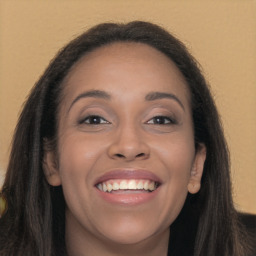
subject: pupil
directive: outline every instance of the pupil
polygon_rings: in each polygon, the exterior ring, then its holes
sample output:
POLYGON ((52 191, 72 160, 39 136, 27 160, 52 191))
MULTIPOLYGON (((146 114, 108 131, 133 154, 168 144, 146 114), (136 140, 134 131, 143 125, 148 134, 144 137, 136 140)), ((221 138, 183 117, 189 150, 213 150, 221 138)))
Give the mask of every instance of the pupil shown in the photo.
POLYGON ((155 119, 155 123, 158 124, 164 124, 164 118, 160 117, 156 117, 155 119))
POLYGON ((96 116, 92 116, 90 119, 90 123, 99 124, 100 122, 100 118, 96 116))

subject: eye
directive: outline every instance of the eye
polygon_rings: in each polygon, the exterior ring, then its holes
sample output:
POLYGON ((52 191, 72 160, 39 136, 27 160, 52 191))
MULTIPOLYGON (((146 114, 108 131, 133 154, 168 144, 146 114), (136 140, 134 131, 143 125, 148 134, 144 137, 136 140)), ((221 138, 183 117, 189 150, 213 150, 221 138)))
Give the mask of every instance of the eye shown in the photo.
POLYGON ((100 116, 95 115, 92 115, 88 116, 79 122, 82 124, 95 125, 106 124, 110 123, 107 120, 100 116))
POLYGON ((154 117, 147 122, 149 124, 165 125, 177 124, 176 123, 176 121, 172 118, 165 116, 156 116, 154 117))

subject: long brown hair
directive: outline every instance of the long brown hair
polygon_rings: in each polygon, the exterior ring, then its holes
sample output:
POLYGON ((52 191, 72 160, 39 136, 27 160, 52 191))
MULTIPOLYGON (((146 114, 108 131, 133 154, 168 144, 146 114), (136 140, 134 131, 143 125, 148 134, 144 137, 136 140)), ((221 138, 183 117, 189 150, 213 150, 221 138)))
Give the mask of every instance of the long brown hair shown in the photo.
POLYGON ((245 238, 237 221, 237 214, 234 208, 231 193, 229 155, 218 114, 208 86, 195 60, 188 52, 185 46, 177 39, 165 30, 158 26, 147 22, 136 21, 125 24, 108 23, 97 25, 71 42, 57 54, 32 90, 20 116, 13 139, 11 155, 5 180, 2 191, 8 202, 8 210, 0 220, 0 255, 28 255, 34 256, 65 255, 65 203, 61 187, 51 187, 47 182, 43 174, 42 165, 45 139, 52 142, 50 146, 56 149, 57 119, 58 108, 61 100, 62 82, 69 72, 72 66, 85 54, 99 47, 116 42, 140 42, 151 46, 160 51, 173 61, 186 79, 191 96, 191 105, 194 129, 195 147, 200 143, 205 143, 207 150, 207 154, 200 192, 195 195, 188 195, 184 206, 176 221, 170 226, 171 230, 169 250, 169 255, 220 256, 241 256, 246 254, 245 238))

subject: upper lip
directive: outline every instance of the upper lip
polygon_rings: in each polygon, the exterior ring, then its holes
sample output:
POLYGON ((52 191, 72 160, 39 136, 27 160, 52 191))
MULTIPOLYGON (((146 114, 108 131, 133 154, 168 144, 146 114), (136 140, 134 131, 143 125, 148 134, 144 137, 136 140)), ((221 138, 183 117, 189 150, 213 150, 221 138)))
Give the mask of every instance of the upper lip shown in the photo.
POLYGON ((151 180, 156 182, 160 184, 162 183, 161 179, 155 174, 147 170, 143 169, 113 169, 115 170, 111 170, 105 173, 101 176, 96 179, 95 184, 96 185, 105 181, 112 179, 142 179, 151 180))

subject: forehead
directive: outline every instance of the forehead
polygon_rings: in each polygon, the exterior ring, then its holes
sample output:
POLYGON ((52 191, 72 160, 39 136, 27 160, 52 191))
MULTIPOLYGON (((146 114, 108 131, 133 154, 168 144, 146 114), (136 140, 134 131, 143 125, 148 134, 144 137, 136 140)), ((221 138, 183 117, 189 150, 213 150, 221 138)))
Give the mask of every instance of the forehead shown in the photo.
POLYGON ((132 86, 137 92, 140 90, 167 91, 176 86, 175 90, 178 90, 189 101, 189 94, 187 84, 183 76, 171 59, 156 49, 146 44, 134 42, 116 42, 111 44, 98 48, 88 53, 79 60, 72 68, 64 81, 64 94, 77 94, 79 90, 100 89, 98 90, 106 89, 114 92, 116 88, 115 87, 118 83, 118 90, 121 86, 124 91, 131 91, 132 86))

